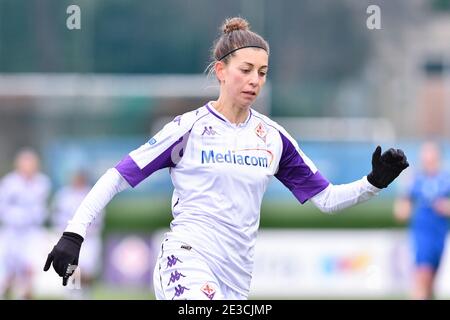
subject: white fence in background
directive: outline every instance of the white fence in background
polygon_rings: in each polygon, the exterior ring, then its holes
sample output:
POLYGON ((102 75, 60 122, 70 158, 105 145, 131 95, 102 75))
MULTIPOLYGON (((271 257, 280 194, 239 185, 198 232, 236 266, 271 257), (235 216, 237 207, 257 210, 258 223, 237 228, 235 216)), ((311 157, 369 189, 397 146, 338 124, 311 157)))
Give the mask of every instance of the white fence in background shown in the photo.
MULTIPOLYGON (((330 299, 407 299, 412 285, 412 255, 407 233, 403 230, 272 230, 263 229, 259 231, 255 254, 254 274, 251 287, 250 298, 275 299, 330 299)), ((151 282, 155 258, 165 229, 151 235, 142 236, 133 234, 107 237, 104 246, 105 251, 100 280, 106 285, 111 284, 105 275, 114 271, 114 276, 120 277, 120 285, 127 289, 127 279, 136 280, 136 274, 145 275, 142 287, 152 291, 151 282)), ((33 264, 35 277, 33 283, 35 293, 42 297, 70 297, 71 288, 61 286, 61 280, 53 270, 44 273, 42 269, 48 253, 59 238, 59 234, 46 230, 33 234, 35 239, 28 251, 30 260, 33 264)), ((436 296, 440 299, 450 299, 450 235, 447 239, 447 247, 436 283, 436 296)), ((5 272, 0 263, 0 281, 5 272)), ((0 241, 4 235, 0 228, 0 241)), ((137 284, 129 282, 130 287, 137 284)))
MULTIPOLYGON (((259 233, 255 256, 254 278, 252 282, 251 297, 270 298, 345 298, 355 299, 366 298, 382 299, 391 298, 403 299, 409 296, 412 280, 412 256, 408 235, 405 231, 379 230, 264 230, 259 233)), ((436 285, 437 298, 450 299, 450 253, 448 249, 443 258, 436 285)), ((450 246, 450 236, 446 242, 450 246)))

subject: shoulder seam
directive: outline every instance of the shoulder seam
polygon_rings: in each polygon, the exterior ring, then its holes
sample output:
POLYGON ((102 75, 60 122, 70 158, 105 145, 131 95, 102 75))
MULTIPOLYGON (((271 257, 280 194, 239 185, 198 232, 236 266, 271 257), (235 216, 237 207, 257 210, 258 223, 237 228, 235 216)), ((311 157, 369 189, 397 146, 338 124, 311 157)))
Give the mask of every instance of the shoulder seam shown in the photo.
POLYGON ((188 131, 192 129, 192 127, 195 123, 206 115, 208 114, 208 113, 198 116, 199 115, 194 115, 195 112, 200 112, 200 108, 201 109, 205 107, 203 106, 196 109, 189 111, 177 116, 173 121, 171 122, 175 122, 175 119, 177 119, 179 117, 187 118, 188 119, 184 119, 183 124, 181 124, 181 127, 188 129, 188 131))
POLYGON ((209 112, 205 114, 196 119, 192 124, 190 129, 188 130, 191 131, 193 127, 196 123, 197 122, 201 119, 211 114, 209 112))

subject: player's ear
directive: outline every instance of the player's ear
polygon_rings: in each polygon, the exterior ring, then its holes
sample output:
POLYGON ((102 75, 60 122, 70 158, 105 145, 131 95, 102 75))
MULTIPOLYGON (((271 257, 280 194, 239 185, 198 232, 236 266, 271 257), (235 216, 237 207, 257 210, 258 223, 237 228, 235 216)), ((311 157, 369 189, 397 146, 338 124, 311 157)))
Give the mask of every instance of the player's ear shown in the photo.
POLYGON ((225 79, 225 70, 226 66, 224 62, 222 61, 217 61, 214 66, 216 76, 220 83, 222 83, 225 79))

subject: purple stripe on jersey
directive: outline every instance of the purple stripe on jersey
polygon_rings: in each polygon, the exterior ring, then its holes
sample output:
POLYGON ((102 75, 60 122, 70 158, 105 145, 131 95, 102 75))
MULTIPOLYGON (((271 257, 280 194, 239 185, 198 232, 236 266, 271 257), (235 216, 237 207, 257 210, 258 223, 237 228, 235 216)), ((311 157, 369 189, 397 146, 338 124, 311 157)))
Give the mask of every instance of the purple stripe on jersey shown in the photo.
MULTIPOLYGON (((154 172, 160 169, 168 167, 173 167, 176 165, 172 160, 172 150, 176 145, 182 141, 183 137, 182 137, 173 144, 161 154, 157 157, 151 162, 142 169, 140 169, 133 159, 128 155, 117 164, 116 168, 126 181, 133 187, 134 187, 149 176, 154 172)), ((180 158, 182 155, 180 153, 180 158)))
POLYGON ((250 108, 249 111, 249 116, 246 122, 244 123, 247 124, 248 124, 252 116, 252 112, 250 108))
POLYGON ((279 132, 283 143, 283 149, 279 165, 279 169, 275 177, 281 181, 295 196, 302 204, 326 188, 329 184, 328 180, 322 176, 319 172, 313 173, 309 167, 304 161, 299 153, 289 139, 284 136, 281 132, 279 132))
POLYGON ((206 106, 206 107, 211 114, 212 114, 221 120, 225 122, 228 122, 221 117, 215 112, 212 109, 214 108, 210 108, 208 103, 206 106))

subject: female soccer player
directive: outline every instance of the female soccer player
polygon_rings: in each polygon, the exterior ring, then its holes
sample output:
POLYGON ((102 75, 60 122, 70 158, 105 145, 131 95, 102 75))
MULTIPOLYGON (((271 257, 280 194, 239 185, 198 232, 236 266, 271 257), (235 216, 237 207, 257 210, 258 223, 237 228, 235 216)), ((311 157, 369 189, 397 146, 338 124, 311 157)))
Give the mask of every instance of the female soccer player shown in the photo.
POLYGON ((168 167, 174 187, 172 202, 173 220, 162 244, 159 259, 155 266, 154 279, 155 292, 158 299, 247 299, 252 275, 255 242, 259 221, 262 198, 271 177, 275 176, 289 189, 301 203, 311 200, 321 210, 328 212, 339 210, 371 198, 396 178, 408 165, 405 155, 399 150, 391 149, 382 155, 380 146, 374 151, 372 172, 359 180, 345 185, 333 185, 322 176, 313 163, 301 150, 295 140, 278 124, 250 108, 265 83, 268 70, 269 45, 263 38, 250 30, 247 22, 242 17, 225 20, 222 34, 214 44, 212 67, 220 86, 220 94, 217 100, 177 117, 146 143, 132 152, 102 176, 85 199, 68 225, 62 237, 48 257, 44 270, 48 270, 51 262, 65 284, 73 269, 67 265, 76 265, 81 244, 87 228, 97 213, 104 208, 114 195, 130 186, 134 187, 157 170, 168 167))
POLYGON ((394 212, 399 220, 405 220, 411 217, 410 229, 415 258, 414 286, 412 292, 412 299, 433 299, 435 277, 438 270, 445 247, 445 243, 448 227, 448 220, 450 216, 450 174, 444 171, 441 165, 441 154, 438 145, 432 142, 427 142, 422 146, 420 155, 422 170, 416 174, 406 195, 395 202, 394 212))

